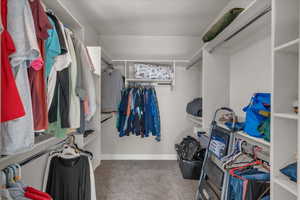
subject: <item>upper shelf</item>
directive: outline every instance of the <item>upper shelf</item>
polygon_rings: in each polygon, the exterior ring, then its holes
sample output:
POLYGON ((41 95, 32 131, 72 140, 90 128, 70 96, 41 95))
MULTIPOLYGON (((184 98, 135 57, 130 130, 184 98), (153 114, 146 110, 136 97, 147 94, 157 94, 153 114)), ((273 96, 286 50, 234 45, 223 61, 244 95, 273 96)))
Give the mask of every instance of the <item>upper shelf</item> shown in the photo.
POLYGON ((202 117, 193 116, 193 115, 187 113, 187 118, 191 121, 197 124, 198 125, 202 126, 202 117))
POLYGON ((79 30, 83 29, 83 27, 80 23, 71 13, 60 0, 42 0, 42 1, 46 6, 48 8, 53 10, 57 16, 58 17, 62 20, 64 24, 68 26, 72 29, 75 30, 79 30))
POLYGON ((275 48, 275 52, 279 52, 292 53, 298 53, 299 49, 299 44, 300 40, 298 37, 298 39, 288 42, 282 45, 275 48))
MULTIPOLYGON (((247 32, 246 30, 251 31, 254 29, 245 29, 248 25, 252 24, 255 20, 261 16, 264 16, 270 10, 271 6, 271 0, 256 0, 252 2, 251 2, 249 6, 227 27, 213 40, 205 44, 203 48, 208 51, 210 52, 214 50, 216 48, 224 43, 230 40, 236 35, 242 31, 247 32)), ((258 25, 260 25, 261 26, 262 25, 258 23, 258 25)), ((257 29, 253 31, 257 31, 257 29)), ((244 35, 248 35, 250 34, 246 34, 244 35)))

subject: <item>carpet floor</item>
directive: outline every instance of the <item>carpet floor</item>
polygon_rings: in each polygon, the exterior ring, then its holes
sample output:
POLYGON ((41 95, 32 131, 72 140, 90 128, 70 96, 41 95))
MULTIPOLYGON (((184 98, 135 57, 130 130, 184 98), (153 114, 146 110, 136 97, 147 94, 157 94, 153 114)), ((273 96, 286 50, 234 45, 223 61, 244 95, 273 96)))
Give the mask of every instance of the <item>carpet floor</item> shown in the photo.
POLYGON ((180 170, 176 161, 102 161, 101 166, 96 169, 95 173, 95 177, 97 196, 97 200, 192 200, 195 198, 196 190, 198 182, 196 181, 183 179, 180 170))

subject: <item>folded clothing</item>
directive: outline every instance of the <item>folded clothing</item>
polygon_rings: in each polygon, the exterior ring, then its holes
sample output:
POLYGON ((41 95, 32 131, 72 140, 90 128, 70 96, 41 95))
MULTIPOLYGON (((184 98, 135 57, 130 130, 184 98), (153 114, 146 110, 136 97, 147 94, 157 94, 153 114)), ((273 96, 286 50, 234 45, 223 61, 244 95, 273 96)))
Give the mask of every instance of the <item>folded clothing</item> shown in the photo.
POLYGON ((135 65, 135 78, 142 79, 148 79, 167 80, 172 80, 173 75, 173 71, 171 66, 163 66, 151 64, 147 64, 137 63, 135 65))
POLYGON ((245 9, 243 8, 234 8, 230 10, 221 17, 202 38, 203 42, 208 42, 212 40, 218 36, 227 26, 231 24, 236 17, 245 9))
POLYGON ((202 117, 202 98, 195 98, 195 99, 187 104, 186 111, 187 113, 193 115, 193 116, 202 117))
POLYGON ((280 172, 289 177, 290 179, 291 180, 295 182, 297 182, 297 162, 296 162, 294 163, 293 163, 287 166, 280 170, 280 172))

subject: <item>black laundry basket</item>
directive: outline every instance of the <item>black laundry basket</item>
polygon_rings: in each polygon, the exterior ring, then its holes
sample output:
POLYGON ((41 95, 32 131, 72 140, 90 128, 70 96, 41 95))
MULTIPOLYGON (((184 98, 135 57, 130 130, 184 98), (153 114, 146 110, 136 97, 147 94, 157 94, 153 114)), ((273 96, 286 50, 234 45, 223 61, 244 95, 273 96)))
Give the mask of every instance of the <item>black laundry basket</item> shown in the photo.
POLYGON ((194 160, 190 161, 181 159, 178 158, 178 161, 181 172, 184 179, 199 180, 201 173, 202 166, 203 164, 203 160, 194 160))
POLYGON ((178 154, 177 158, 182 175, 184 179, 197 180, 201 179, 200 178, 202 167, 205 156, 206 149, 201 149, 199 152, 200 157, 199 155, 198 159, 200 160, 186 160, 182 159, 178 154))

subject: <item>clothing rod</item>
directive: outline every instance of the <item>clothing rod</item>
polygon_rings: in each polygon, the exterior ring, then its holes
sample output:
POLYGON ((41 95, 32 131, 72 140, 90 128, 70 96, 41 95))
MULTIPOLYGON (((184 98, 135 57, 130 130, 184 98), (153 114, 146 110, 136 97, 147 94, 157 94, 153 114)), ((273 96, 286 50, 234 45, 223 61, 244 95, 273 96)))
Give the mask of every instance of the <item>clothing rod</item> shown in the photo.
POLYGON ((230 40, 242 31, 252 24, 265 15, 271 11, 272 9, 273 8, 269 7, 267 8, 261 13, 250 21, 235 32, 227 38, 222 42, 221 42, 210 50, 210 53, 212 53, 216 48, 220 46, 226 42, 228 42, 230 40))
MULTIPOLYGON (((261 147, 260 147, 262 150, 255 153, 258 159, 268 162, 270 162, 269 153, 269 152, 264 149, 261 147)), ((243 143, 242 146, 243 152, 247 153, 248 154, 253 155, 253 148, 258 145, 254 145, 247 142, 245 143, 243 143)))
POLYGON ((112 64, 107 61, 107 60, 102 57, 101 59, 109 68, 113 68, 112 64))
POLYGON ((22 167, 23 166, 35 160, 52 151, 53 151, 53 147, 60 145, 66 144, 68 141, 72 136, 68 136, 67 138, 60 142, 56 143, 56 144, 51 146, 47 149, 31 156, 32 157, 27 158, 19 163, 22 167))
POLYGON ((144 63, 151 62, 156 63, 163 62, 167 62, 174 63, 172 62, 183 63, 187 63, 190 61, 188 60, 179 60, 173 59, 175 60, 112 60, 112 62, 146 62, 144 63))
POLYGON ((188 70, 194 66, 196 64, 202 60, 202 57, 200 57, 192 63, 186 67, 186 70, 188 70))
MULTIPOLYGON (((2 170, 6 168, 10 165, 18 163, 19 164, 22 166, 23 166, 31 162, 52 151, 56 146, 66 144, 70 140, 73 135, 69 135, 68 137, 63 140, 53 144, 45 148, 44 149, 45 143, 44 145, 42 141, 41 144, 37 144, 37 146, 41 146, 35 148, 30 152, 26 152, 26 153, 3 157, 0 160, 0 170, 2 170), (31 154, 32 152, 33 154, 33 155, 31 154), (26 157, 25 159, 23 158, 26 157)), ((44 142, 47 141, 46 139, 44 142)))
POLYGON ((102 120, 101 119, 101 124, 108 120, 113 118, 113 115, 111 115, 111 116, 106 118, 102 120))

